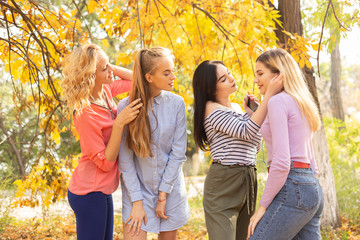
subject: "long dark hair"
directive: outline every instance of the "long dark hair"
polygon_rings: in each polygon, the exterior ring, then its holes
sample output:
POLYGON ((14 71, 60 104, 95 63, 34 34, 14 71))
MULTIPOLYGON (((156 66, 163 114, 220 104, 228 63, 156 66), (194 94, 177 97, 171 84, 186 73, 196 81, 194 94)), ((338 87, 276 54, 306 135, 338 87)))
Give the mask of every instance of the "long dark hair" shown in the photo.
POLYGON ((217 73, 217 65, 221 64, 225 66, 222 61, 216 61, 206 60, 199 64, 194 73, 193 78, 194 109, 194 137, 196 145, 202 150, 207 151, 208 149, 208 142, 205 131, 204 126, 205 114, 206 102, 211 101, 216 102, 216 95, 217 73))

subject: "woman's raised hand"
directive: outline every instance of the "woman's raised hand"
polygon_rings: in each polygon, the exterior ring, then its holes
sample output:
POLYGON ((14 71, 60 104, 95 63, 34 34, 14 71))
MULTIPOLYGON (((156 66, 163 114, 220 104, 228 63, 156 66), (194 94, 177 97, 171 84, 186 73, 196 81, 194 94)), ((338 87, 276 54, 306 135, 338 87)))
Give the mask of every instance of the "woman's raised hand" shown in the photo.
POLYGON ((280 73, 280 74, 270 80, 266 91, 266 94, 270 95, 268 96, 270 97, 278 93, 283 90, 283 74, 280 73))
POLYGON ((114 125, 124 126, 134 120, 138 115, 140 111, 140 109, 143 105, 140 101, 142 100, 140 99, 136 99, 127 106, 119 113, 118 114, 115 120, 114 125))

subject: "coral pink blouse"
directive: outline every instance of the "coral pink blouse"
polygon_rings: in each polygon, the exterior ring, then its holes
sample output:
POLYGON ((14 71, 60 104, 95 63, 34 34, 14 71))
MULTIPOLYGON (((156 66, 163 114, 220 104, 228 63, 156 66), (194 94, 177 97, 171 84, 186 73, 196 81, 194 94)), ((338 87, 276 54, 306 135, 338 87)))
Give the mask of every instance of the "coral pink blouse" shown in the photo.
POLYGON ((112 162, 107 160, 105 156, 105 149, 110 138, 114 121, 112 116, 116 117, 117 113, 116 106, 112 98, 114 96, 130 90, 132 82, 127 80, 117 80, 110 84, 104 84, 103 88, 112 112, 105 108, 94 104, 92 104, 88 107, 84 108, 80 116, 74 118, 75 127, 79 135, 82 155, 69 183, 69 190, 73 193, 79 195, 84 195, 91 192, 99 191, 105 194, 112 194, 117 188, 119 183, 118 160, 112 162))

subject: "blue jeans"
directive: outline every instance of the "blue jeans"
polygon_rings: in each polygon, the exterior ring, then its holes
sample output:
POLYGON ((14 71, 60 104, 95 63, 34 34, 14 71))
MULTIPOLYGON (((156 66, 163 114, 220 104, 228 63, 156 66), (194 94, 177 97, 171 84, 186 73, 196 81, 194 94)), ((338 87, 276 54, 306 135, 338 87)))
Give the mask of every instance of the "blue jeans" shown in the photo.
POLYGON ((68 201, 76 216, 77 240, 113 240, 113 225, 114 219, 113 206, 112 195, 107 195, 100 192, 92 192, 85 195, 78 195, 71 193, 68 189, 68 201))
POLYGON ((297 169, 291 168, 287 179, 284 185, 267 209, 264 215, 255 229, 254 235, 250 236, 250 240, 258 239, 265 240, 286 240, 290 239, 303 240, 321 240, 320 227, 320 220, 322 213, 324 204, 323 193, 316 177, 312 169, 297 169))

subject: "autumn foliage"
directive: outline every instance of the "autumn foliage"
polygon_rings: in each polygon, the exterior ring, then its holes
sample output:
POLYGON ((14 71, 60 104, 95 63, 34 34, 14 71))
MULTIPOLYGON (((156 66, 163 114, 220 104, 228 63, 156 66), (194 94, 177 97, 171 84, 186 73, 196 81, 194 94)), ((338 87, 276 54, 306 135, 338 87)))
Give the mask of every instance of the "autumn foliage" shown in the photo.
MULTIPOLYGON (((17 199, 13 206, 27 206, 48 205, 64 197, 69 177, 78 157, 74 154, 60 159, 56 152, 62 141, 61 134, 67 133, 71 136, 77 136, 71 121, 71 115, 66 109, 62 96, 60 84, 62 78, 61 64, 65 56, 80 44, 91 42, 97 43, 108 53, 114 64, 131 68, 134 54, 142 47, 161 46, 169 48, 175 55, 178 80, 175 84, 175 91, 184 98, 189 111, 192 101, 191 78, 196 65, 207 59, 215 59, 222 60, 235 77, 240 90, 234 97, 235 101, 241 101, 245 93, 251 89, 254 72, 254 60, 263 50, 277 46, 277 39, 274 31, 277 25, 281 27, 278 11, 267 1, 244 0, 240 1, 223 0, 201 1, 180 0, 126 1, 105 0, 73 1, 69 1, 67 5, 47 5, 38 1, 23 1, 7 0, 0 2, 2 18, 1 22, 6 29, 6 34, 0 38, 0 60, 9 74, 13 88, 13 104, 18 117, 24 111, 35 111, 37 118, 35 126, 36 130, 31 142, 19 147, 31 151, 35 141, 42 141, 41 148, 34 158, 26 161, 26 157, 16 157, 24 179, 15 182, 18 188, 17 199), (26 174, 26 163, 31 170, 26 174), (28 189, 31 195, 25 194, 28 189)), ((291 37, 286 47, 301 66, 310 66, 308 50, 317 47, 312 40, 286 33, 291 37)), ((15 120, 20 124, 23 119, 19 117, 15 120)), ((0 119, 7 119, 2 114, 0 119)))

